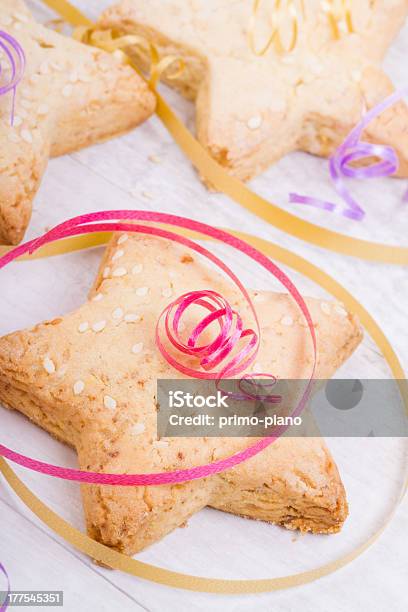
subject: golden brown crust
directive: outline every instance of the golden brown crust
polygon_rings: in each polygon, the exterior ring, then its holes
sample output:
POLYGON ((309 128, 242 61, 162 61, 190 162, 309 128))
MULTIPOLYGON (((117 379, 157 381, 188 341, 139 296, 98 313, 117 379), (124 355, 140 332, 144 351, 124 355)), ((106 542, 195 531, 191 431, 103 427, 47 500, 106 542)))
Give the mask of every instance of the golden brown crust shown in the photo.
POLYGON ((11 112, 11 95, 0 97, 0 232, 0 243, 18 244, 23 237, 31 215, 32 202, 40 184, 49 156, 58 156, 104 140, 129 130, 145 120, 154 110, 155 98, 141 78, 130 67, 123 65, 111 55, 84 45, 37 24, 23 2, 19 0, 2 0, 0 8, 0 21, 3 29, 16 38, 24 49, 27 61, 24 77, 17 90, 14 126, 10 124, 11 112))
MULTIPOLYGON (((73 313, 39 325, 32 330, 15 333, 0 339, 0 402, 22 412, 43 428, 76 448, 81 469, 119 473, 150 472, 186 468, 223 458, 248 446, 254 440, 246 438, 184 438, 156 440, 156 378, 181 378, 160 355, 155 344, 155 323, 161 311, 172 298, 192 289, 211 288, 220 292, 241 312, 246 323, 250 324, 250 315, 239 294, 220 276, 182 248, 162 239, 122 235, 113 239, 104 259, 89 301, 73 313)), ((207 505, 238 514, 316 533, 330 533, 339 530, 348 512, 345 494, 338 472, 323 440, 319 438, 282 438, 261 454, 225 473, 203 480, 172 486, 123 488, 117 487, 83 486, 83 497, 88 529, 92 537, 128 554, 139 551, 183 523, 195 512, 207 505)), ((256 367, 282 378, 307 378, 310 374, 312 355, 309 333, 296 306, 288 295, 258 291, 252 293, 262 328, 262 343, 256 367)), ((328 378, 350 355, 362 339, 358 322, 338 304, 309 298, 307 302, 315 324, 318 343, 317 378, 328 378)))

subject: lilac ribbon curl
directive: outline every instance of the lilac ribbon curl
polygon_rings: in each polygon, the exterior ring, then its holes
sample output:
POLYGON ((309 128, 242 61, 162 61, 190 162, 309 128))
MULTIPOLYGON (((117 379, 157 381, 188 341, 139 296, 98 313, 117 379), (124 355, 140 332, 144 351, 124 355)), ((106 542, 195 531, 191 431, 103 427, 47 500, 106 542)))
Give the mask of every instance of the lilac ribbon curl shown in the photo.
MULTIPOLYGON (((399 161, 398 156, 394 148, 388 145, 374 144, 368 143, 361 140, 362 133, 373 120, 408 94, 408 88, 397 91, 366 113, 362 119, 350 133, 346 139, 329 159, 329 168, 334 187, 347 206, 342 212, 343 216, 360 222, 366 214, 344 183, 343 178, 360 179, 368 179, 391 176, 396 173, 399 167, 399 161), (374 156, 378 161, 365 167, 357 167, 350 165, 354 162, 369 158, 374 156)), ((310 205, 320 209, 332 212, 338 208, 338 204, 312 197, 302 195, 295 193, 290 193, 288 202, 310 205)), ((403 202, 408 202, 408 190, 403 197, 403 202)))
POLYGON ((8 601, 10 593, 10 582, 9 577, 6 570, 4 566, 0 563, 0 572, 6 577, 7 583, 7 590, 5 599, 3 603, 0 602, 0 612, 6 612, 6 611, 8 607, 8 601))
POLYGON ((11 70, 11 76, 4 75, 5 69, 0 61, 0 96, 5 95, 12 91, 12 97, 11 123, 12 127, 14 123, 16 90, 22 79, 24 74, 26 63, 26 57, 23 49, 16 39, 3 30, 0 30, 0 49, 3 53, 8 61, 8 65, 11 70), (5 83, 3 84, 4 79, 5 83))

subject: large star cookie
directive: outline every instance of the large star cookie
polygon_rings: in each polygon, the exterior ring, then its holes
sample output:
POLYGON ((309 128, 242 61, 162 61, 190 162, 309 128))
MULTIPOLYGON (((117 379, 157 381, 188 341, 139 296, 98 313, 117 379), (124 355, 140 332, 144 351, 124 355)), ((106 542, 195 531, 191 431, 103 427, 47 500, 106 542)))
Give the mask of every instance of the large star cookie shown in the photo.
MULTIPOLYGON (((0 97, 0 242, 16 244, 22 239, 30 218, 33 199, 38 188, 49 157, 61 155, 103 140, 132 128, 147 118, 154 111, 154 98, 140 77, 109 54, 82 44, 39 25, 21 0, 2 0, 0 4, 0 28, 17 39, 25 52, 27 64, 23 80, 17 88, 14 125, 11 125, 12 93, 0 97)), ((1 66, 0 85, 8 77, 6 55, 0 57, 1 66)))
MULTIPOLYGON (((304 0, 305 16, 299 20, 299 35, 296 49, 290 54, 278 54, 274 46, 263 56, 256 55, 251 49, 248 39, 253 0, 193 0, 186 2, 179 0, 124 0, 102 14, 100 28, 113 28, 120 32, 140 34, 155 44, 162 55, 176 55, 183 58, 186 68, 180 76, 166 81, 188 98, 196 99, 196 117, 198 138, 216 160, 234 175, 243 180, 250 179, 289 152, 299 150, 323 156, 329 155, 359 121, 366 107, 372 107, 390 93, 393 88, 389 79, 379 66, 388 48, 408 14, 408 0, 370 2, 366 0, 352 3, 352 16, 355 33, 345 34, 338 40, 333 37, 332 27, 324 8, 329 3, 318 0, 304 0)), ((365 137, 379 143, 389 143, 397 149, 401 161, 400 175, 408 175, 408 113, 406 105, 400 102, 370 125, 365 137)), ((262 2, 255 30, 255 45, 259 49, 269 37, 271 1, 262 2)), ((140 46, 133 51, 144 69, 148 67, 149 58, 140 46)), ((287 40, 290 12, 287 8, 287 21, 283 21, 282 39, 287 40)))
MULTIPOLYGON (((205 464, 230 455, 254 443, 254 438, 157 438, 156 409, 157 380, 183 377, 164 360, 155 343, 155 325, 161 311, 173 299, 190 290, 213 289, 225 296, 248 324, 250 315, 241 297, 225 279, 183 248, 163 239, 122 234, 110 244, 88 302, 75 312, 38 325, 33 329, 10 334, 0 340, 0 403, 20 411, 60 440, 76 448, 81 469, 103 472, 124 473, 162 472, 205 464)), ((123 487, 83 485, 83 498, 89 534, 97 540, 130 555, 141 550, 184 523, 191 515, 208 505, 228 512, 316 533, 332 533, 340 529, 348 513, 345 493, 335 464, 322 438, 282 438, 254 458, 226 472, 204 479, 171 486, 123 487)), ((312 351, 309 331, 296 305, 287 294, 252 292, 262 328, 262 340, 256 368, 283 378, 306 379, 311 375, 312 351)), ((318 378, 328 378, 349 357, 361 340, 361 331, 355 319, 338 304, 307 299, 318 338, 318 378)))

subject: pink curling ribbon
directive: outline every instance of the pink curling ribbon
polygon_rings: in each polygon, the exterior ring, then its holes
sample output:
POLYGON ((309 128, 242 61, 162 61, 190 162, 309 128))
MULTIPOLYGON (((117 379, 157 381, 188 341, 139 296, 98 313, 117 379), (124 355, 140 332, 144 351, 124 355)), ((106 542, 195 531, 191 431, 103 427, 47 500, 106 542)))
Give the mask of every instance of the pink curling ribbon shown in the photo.
MULTIPOLYGON (((71 236, 99 232, 120 232, 137 233, 161 237, 183 245, 202 255, 215 264, 231 279, 241 292, 253 312, 255 310, 247 291, 239 279, 223 262, 207 249, 176 233, 153 226, 133 223, 141 221, 165 224, 197 232, 227 244, 246 255, 265 269, 282 284, 297 304, 307 324, 311 336, 313 352, 313 362, 310 378, 301 398, 291 416, 296 417, 302 412, 312 392, 317 360, 317 349, 316 336, 311 315, 303 298, 295 286, 285 273, 265 255, 244 241, 224 231, 196 221, 175 215, 145 211, 124 210, 92 213, 74 218, 59 225, 39 238, 25 243, 15 248, 0 258, 0 269, 26 253, 31 254, 44 245, 71 236), (131 221, 126 223, 117 220, 131 221)), ((202 478, 225 471, 253 457, 269 446, 285 432, 288 426, 277 426, 275 435, 261 439, 244 450, 219 461, 186 469, 158 473, 140 474, 117 474, 92 472, 64 468, 39 461, 16 452, 0 444, 0 455, 28 469, 62 479, 91 484, 127 486, 146 486, 179 483, 202 478)))
POLYGON ((1 603, 0 601, 0 612, 6 612, 6 611, 8 607, 8 601, 10 593, 10 582, 9 577, 6 570, 4 566, 0 562, 0 571, 5 577, 7 581, 7 589, 5 597, 3 602, 1 603))
MULTIPOLYGON (((221 379, 235 376, 248 368, 255 359, 259 349, 260 329, 256 311, 252 308, 257 328, 257 332, 251 329, 244 329, 242 318, 237 312, 233 311, 227 300, 218 293, 210 290, 194 291, 184 294, 166 307, 160 315, 156 329, 156 343, 162 355, 172 366, 183 374, 192 377, 202 379, 215 379, 219 389, 221 379), (180 330, 183 316, 188 309, 193 305, 202 307, 209 312, 192 330, 186 342, 183 341, 180 330), (187 367, 169 353, 161 339, 160 332, 160 322, 164 318, 164 325, 167 339, 173 347, 183 354, 198 358, 200 365, 204 371, 187 367), (220 330, 218 335, 208 344, 198 345, 201 336, 214 322, 218 322, 220 330), (243 347, 234 354, 234 350, 244 338, 243 347), (221 365, 221 370, 210 372, 221 365)), ((240 380, 239 387, 242 393, 222 392, 232 399, 239 400, 255 399, 271 403, 277 403, 281 402, 281 396, 250 393, 244 390, 240 380)), ((244 377, 248 380, 258 377, 269 378, 273 379, 272 387, 276 382, 276 378, 269 374, 253 373, 244 377)), ((271 382, 265 386, 270 387, 271 382)), ((258 385, 262 387, 265 383, 258 385)))
POLYGON ((14 122, 16 90, 22 79, 25 71, 26 59, 24 50, 15 38, 4 31, 0 30, 0 48, 7 61, 7 65, 11 75, 3 73, 7 72, 0 61, 0 96, 5 95, 12 91, 12 96, 11 125, 13 126, 14 122))
MULTIPOLYGON (((396 92, 366 113, 362 120, 350 133, 344 142, 329 159, 329 168, 334 187, 345 203, 347 207, 341 211, 343 215, 354 220, 360 221, 365 217, 365 212, 351 194, 343 182, 343 178, 362 179, 369 179, 389 176, 395 174, 399 167, 398 155, 393 147, 385 145, 367 143, 361 140, 362 133, 373 120, 408 94, 408 88, 396 92), (355 167, 350 164, 370 157, 375 157, 380 160, 366 167, 355 167)), ((296 203, 310 205, 320 209, 333 212, 338 208, 338 204, 307 196, 290 193, 289 198, 290 203, 296 203)), ((403 199, 408 203, 408 190, 403 199)))

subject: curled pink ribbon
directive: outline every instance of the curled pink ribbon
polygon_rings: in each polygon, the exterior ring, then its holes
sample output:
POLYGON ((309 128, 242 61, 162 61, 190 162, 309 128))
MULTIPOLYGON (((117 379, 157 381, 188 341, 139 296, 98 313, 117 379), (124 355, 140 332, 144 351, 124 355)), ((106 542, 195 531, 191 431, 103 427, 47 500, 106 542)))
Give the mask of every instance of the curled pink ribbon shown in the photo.
MULTIPOLYGON (((257 328, 257 332, 251 329, 244 329, 243 322, 239 313, 233 310, 227 300, 217 292, 209 290, 202 290, 187 293, 182 295, 164 309, 159 318, 156 329, 156 343, 163 357, 176 369, 185 375, 201 379, 215 379, 218 389, 222 379, 235 376, 244 371, 253 363, 259 350, 260 334, 260 329, 256 311, 252 308, 257 328), (192 330, 186 342, 183 341, 180 329, 183 316, 191 306, 199 306, 210 312, 192 330), (204 371, 187 367, 167 350, 161 338, 160 331, 160 323, 164 318, 165 335, 170 344, 179 352, 199 359, 200 365, 204 371), (200 337, 216 321, 219 325, 219 334, 207 344, 199 344, 200 337), (240 342, 244 345, 239 351, 234 352, 240 342)), ((242 393, 223 392, 232 399, 239 400, 258 399, 270 403, 277 403, 281 402, 281 397, 276 395, 255 394, 245 391, 240 380, 239 387, 242 393)), ((271 378, 276 384, 276 378, 270 374, 253 373, 244 377, 248 382, 255 377, 271 378)), ((272 386, 268 382, 267 387, 272 386)))
POLYGON ((11 91, 13 96, 12 100, 11 125, 15 124, 14 123, 16 90, 22 79, 25 71, 26 59, 24 50, 15 38, 4 31, 0 30, 0 49, 8 61, 7 65, 11 75, 5 74, 6 70, 0 61, 0 96, 5 95, 11 91), (6 82, 3 84, 4 79, 6 82))
POLYGON ((0 603, 0 612, 6 612, 6 611, 8 607, 8 601, 10 593, 10 589, 11 589, 9 577, 7 572, 4 566, 0 562, 0 572, 5 576, 7 583, 7 589, 4 601, 0 603))
MULTIPOLYGON (((133 222, 141 221, 165 224, 197 232, 227 244, 244 254, 264 268, 285 287, 298 306, 307 324, 311 336, 313 352, 313 363, 310 377, 302 396, 293 412, 292 417, 298 416, 303 410, 312 392, 317 360, 317 347, 315 331, 311 315, 303 298, 295 286, 285 273, 265 255, 247 243, 227 232, 193 220, 174 215, 145 211, 124 210, 100 212, 79 216, 59 225, 39 238, 20 245, 0 258, 0 269, 19 257, 27 253, 31 254, 44 245, 71 236, 99 232, 118 232, 138 233, 161 237, 183 245, 202 255, 215 264, 234 282, 253 311, 255 310, 247 291, 236 275, 215 255, 200 245, 181 235, 156 227, 133 222), (123 219, 129 223, 117 222, 123 219)), ((225 471, 255 456, 274 442, 287 430, 288 426, 277 426, 275 435, 261 439, 244 450, 226 458, 209 464, 168 472, 141 474, 117 474, 92 472, 64 468, 33 459, 0 445, 0 455, 28 469, 62 479, 92 484, 127 486, 145 486, 180 483, 205 477, 225 471)))
MULTIPOLYGON (((343 209, 341 214, 353 220, 361 221, 365 217, 365 212, 351 194, 343 182, 343 178, 360 179, 368 179, 391 176, 396 173, 399 167, 398 155, 392 146, 368 143, 361 140, 362 133, 373 120, 408 94, 408 88, 396 92, 366 113, 362 120, 350 133, 346 139, 330 158, 329 163, 330 174, 334 187, 345 203, 347 208, 343 209), (354 162, 369 158, 374 157, 380 160, 366 167, 355 167, 350 164, 354 162)), ((332 212, 338 208, 338 204, 312 197, 290 193, 289 198, 290 203, 294 203, 310 205, 320 209, 332 212)), ((403 199, 408 203, 408 190, 403 199)))

